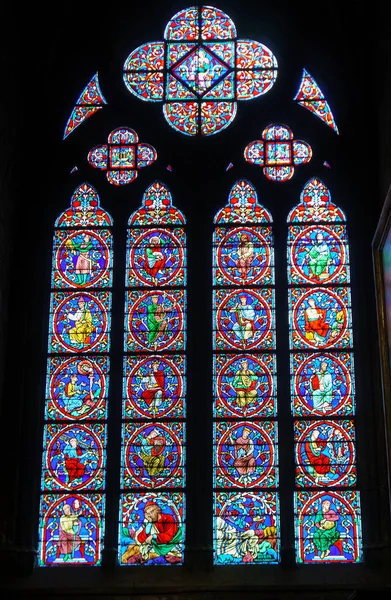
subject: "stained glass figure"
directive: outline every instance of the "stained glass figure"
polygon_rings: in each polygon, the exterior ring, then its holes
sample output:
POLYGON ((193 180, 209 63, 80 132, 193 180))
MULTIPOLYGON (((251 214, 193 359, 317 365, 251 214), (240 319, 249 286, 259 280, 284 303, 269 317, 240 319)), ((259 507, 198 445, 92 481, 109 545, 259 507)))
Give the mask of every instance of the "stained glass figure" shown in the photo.
POLYGON ((55 232, 52 274, 52 287, 59 288, 74 287, 78 288, 93 287, 112 287, 112 274, 111 249, 112 241, 110 232, 106 230, 95 230, 91 229, 79 230, 62 229, 55 232))
POLYGON ((108 137, 108 144, 96 146, 89 151, 87 158, 88 162, 94 167, 107 172, 106 176, 109 183, 119 186, 129 184, 137 178, 139 169, 149 166, 155 162, 157 158, 157 152, 150 144, 140 143, 137 133, 132 129, 125 127, 113 130, 108 137))
POLYGON ((289 289, 289 302, 291 307, 290 316, 290 336, 292 348, 339 348, 346 349, 352 345, 352 329, 350 293, 350 289, 346 287, 327 288, 325 287, 303 288, 296 288, 289 289))
POLYGON ((247 350, 251 348, 266 349, 272 348, 275 343, 274 304, 274 290, 267 288, 256 290, 243 288, 238 290, 218 289, 215 293, 214 304, 215 308, 214 317, 214 345, 216 349, 232 349, 247 350))
POLYGON ((291 386, 292 408, 293 416, 338 416, 354 414, 354 364, 352 352, 340 352, 336 354, 318 352, 314 354, 298 353, 294 352, 291 356, 291 386))
POLYGON ((295 493, 296 545, 296 556, 299 563, 315 564, 357 562, 362 562, 361 517, 359 492, 352 490, 347 491, 322 491, 318 492, 302 491, 295 493))
POLYGON ((173 423, 149 423, 145 424, 133 423, 128 423, 123 426, 123 438, 126 442, 122 450, 122 457, 121 462, 123 469, 121 480, 121 488, 154 488, 160 487, 171 488, 184 487, 184 423, 173 423))
POLYGON ((307 109, 318 117, 338 134, 339 132, 328 102, 319 87, 314 78, 310 75, 306 69, 303 69, 302 78, 298 91, 294 99, 297 103, 307 109))
POLYGON ((215 461, 214 482, 215 488, 236 487, 250 488, 254 487, 271 488, 277 486, 277 429, 276 422, 271 421, 259 422, 234 422, 220 421, 215 424, 214 436, 215 440, 215 461))
POLYGON ((169 565, 182 564, 184 555, 185 523, 185 511, 184 494, 177 492, 161 492, 125 493, 120 498, 119 560, 121 565, 169 565))
POLYGON ((356 468, 355 429, 355 390, 350 281, 349 250, 345 214, 332 202, 330 191, 320 179, 314 178, 306 183, 302 191, 299 204, 292 209, 288 217, 288 292, 291 360, 290 359, 292 413, 294 417, 294 449, 296 472, 295 512, 296 545, 296 561, 302 563, 361 562, 361 521, 356 468))
POLYGON ((124 393, 123 418, 133 419, 154 418, 183 418, 185 414, 184 398, 185 394, 185 357, 181 355, 172 355, 168 356, 160 355, 146 356, 148 357, 126 357, 124 361, 124 393))
POLYGON ((67 122, 64 133, 63 140, 67 137, 80 125, 88 118, 103 108, 103 106, 107 103, 101 91, 98 79, 98 73, 96 73, 84 89, 78 99, 67 122))
POLYGON ((168 229, 156 228, 141 231, 132 229, 128 230, 128 239, 127 243, 128 255, 127 263, 128 267, 127 278, 129 286, 139 285, 143 287, 166 286, 171 284, 181 285, 185 284, 184 234, 181 228, 168 229))
POLYGON ((105 501, 104 495, 95 493, 91 494, 81 494, 77 492, 65 494, 44 494, 41 498, 39 532, 39 547, 38 562, 39 566, 98 566, 101 562, 101 553, 103 544, 105 501))
POLYGON ((182 564, 184 547, 185 460, 186 328, 186 256, 185 217, 173 206, 170 190, 162 183, 157 181, 144 192, 141 207, 130 216, 127 240, 125 317, 123 394, 122 417, 121 490, 119 536, 119 561, 120 565, 145 564, 161 565, 182 564))
POLYGON ((45 418, 49 420, 71 420, 90 419, 97 420, 107 418, 107 401, 109 378, 109 358, 104 356, 63 357, 53 356, 48 359, 47 374, 46 407, 45 418))
POLYGON ((104 465, 106 429, 105 424, 78 424, 64 425, 55 423, 45 425, 43 462, 44 466, 42 477, 42 487, 48 490, 67 489, 71 490, 84 489, 98 489, 103 487, 105 465, 104 465))
POLYGON ((314 284, 325 283, 346 283, 349 279, 349 257, 345 225, 339 224, 327 225, 303 225, 291 226, 289 230, 288 247, 289 283, 309 283, 314 284))
POLYGON ((263 172, 268 179, 274 181, 288 181, 293 175, 295 166, 308 163, 312 157, 312 149, 308 143, 300 140, 294 140, 292 131, 286 125, 269 125, 262 133, 262 140, 257 140, 252 142, 245 148, 244 155, 246 161, 250 163, 263 167, 263 172))
POLYGON ((240 563, 274 563, 279 561, 278 497, 275 491, 278 485, 278 446, 277 425, 274 285, 274 262, 272 220, 270 213, 259 204, 256 191, 249 181, 240 180, 235 183, 230 192, 227 205, 216 214, 213 241, 213 330, 214 353, 213 376, 214 406, 214 494, 215 508, 214 531, 214 561, 216 565, 240 563))
POLYGON ((214 356, 214 395, 215 417, 237 417, 241 418, 254 417, 276 417, 276 371, 275 356, 269 353, 261 354, 225 354, 219 353, 214 356))
POLYGON ((129 55, 124 64, 124 82, 130 93, 145 101, 162 102, 164 117, 171 127, 186 135, 212 135, 228 127, 236 117, 237 100, 249 100, 265 94, 272 88, 277 76, 277 59, 265 45, 255 41, 237 39, 236 27, 228 15, 213 7, 201 6, 181 10, 170 20, 165 29, 163 41, 142 44, 129 55))
POLYGON ((328 421, 321 419, 314 421, 295 421, 294 425, 295 443, 296 481, 297 487, 309 487, 313 486, 328 487, 341 486, 352 487, 356 482, 354 425, 352 420, 338 421, 328 421))
POLYGON ((259 564, 278 563, 280 559, 280 536, 278 496, 276 492, 262 491, 257 493, 251 492, 229 492, 225 491, 216 493, 214 507, 214 563, 218 565, 241 564, 259 564))
POLYGON ((99 197, 95 189, 87 183, 83 183, 73 193, 70 206, 56 221, 53 242, 48 352, 46 378, 45 420, 42 451, 41 494, 39 536, 39 562, 40 566, 100 565, 104 530, 105 506, 106 443, 107 435, 106 426, 109 377, 109 357, 113 253, 110 215, 101 208, 99 197))

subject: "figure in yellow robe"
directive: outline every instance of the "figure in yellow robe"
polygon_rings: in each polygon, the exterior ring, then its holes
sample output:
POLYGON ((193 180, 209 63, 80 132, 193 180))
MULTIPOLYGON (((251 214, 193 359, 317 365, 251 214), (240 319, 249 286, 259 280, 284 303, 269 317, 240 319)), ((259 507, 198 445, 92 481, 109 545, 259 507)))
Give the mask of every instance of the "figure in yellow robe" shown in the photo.
POLYGON ((92 315, 91 311, 87 309, 87 305, 83 296, 78 301, 78 305, 79 309, 73 314, 68 312, 68 319, 74 322, 74 326, 69 331, 69 338, 71 343, 77 345, 81 345, 83 346, 89 343, 89 339, 95 328, 92 323, 92 315))

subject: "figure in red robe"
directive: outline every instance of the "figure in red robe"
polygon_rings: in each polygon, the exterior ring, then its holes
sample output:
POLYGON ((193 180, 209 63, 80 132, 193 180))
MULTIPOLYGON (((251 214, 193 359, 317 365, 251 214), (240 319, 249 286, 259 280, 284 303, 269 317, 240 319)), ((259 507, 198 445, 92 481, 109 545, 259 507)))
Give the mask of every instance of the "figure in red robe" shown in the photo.
POLYGON ((304 313, 305 319, 305 332, 306 338, 314 344, 317 345, 324 343, 330 329, 330 325, 326 322, 327 310, 317 307, 314 299, 309 297, 308 301, 309 307, 305 309, 304 313))
POLYGON ((146 272, 150 275, 154 283, 157 283, 157 275, 159 271, 163 269, 166 263, 166 258, 162 250, 162 243, 158 236, 154 236, 150 238, 150 245, 146 248, 145 255, 144 268, 146 272))
POLYGON ((180 562, 182 557, 182 530, 180 524, 173 514, 167 513, 163 513, 161 508, 156 502, 148 501, 144 508, 144 521, 141 527, 135 532, 128 529, 128 533, 135 542, 130 544, 122 556, 122 563, 128 564, 136 562, 144 562, 158 558, 163 557, 170 563, 180 562))
MULTIPOLYGON (((309 465, 308 470, 310 474, 314 477, 316 484, 320 480, 326 481, 329 479, 327 475, 331 469, 331 459, 328 455, 324 453, 324 449, 325 449, 330 438, 324 439, 319 439, 320 432, 316 428, 311 434, 310 438, 304 444, 305 451, 309 465)), ((329 435, 332 436, 332 430, 329 435)))
POLYGON ((154 360, 151 365, 152 368, 149 374, 143 378, 143 383, 145 384, 145 388, 141 394, 141 396, 145 401, 147 405, 151 410, 154 416, 155 416, 165 397, 165 375, 163 370, 159 368, 160 364, 159 360, 154 360))

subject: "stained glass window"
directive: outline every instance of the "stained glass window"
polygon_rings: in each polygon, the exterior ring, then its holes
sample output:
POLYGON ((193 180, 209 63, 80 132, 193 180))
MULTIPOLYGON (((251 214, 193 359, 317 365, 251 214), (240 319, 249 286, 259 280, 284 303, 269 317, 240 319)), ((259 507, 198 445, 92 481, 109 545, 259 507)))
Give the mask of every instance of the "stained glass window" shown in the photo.
POLYGON ((89 151, 87 158, 88 162, 95 168, 105 171, 107 180, 112 184, 117 186, 129 184, 137 178, 139 169, 149 166, 155 162, 157 158, 157 153, 154 147, 148 144, 140 143, 137 133, 132 129, 125 127, 114 129, 110 134, 107 144, 96 146, 89 151))
POLYGON ((88 118, 103 108, 103 106, 107 103, 101 91, 98 78, 98 73, 96 73, 81 93, 77 101, 67 122, 64 133, 63 140, 67 137, 80 125, 88 118))
POLYGON ((183 9, 171 18, 166 27, 163 41, 145 43, 134 50, 127 58, 124 65, 124 82, 130 93, 145 101, 163 103, 163 114, 169 125, 181 133, 192 136, 199 134, 207 136, 217 133, 230 125, 236 116, 237 101, 253 99, 266 93, 273 87, 277 74, 277 61, 272 52, 258 41, 237 39, 236 27, 230 17, 217 8, 206 6, 183 9))
POLYGON ((306 142, 299 140, 294 140, 292 132, 288 126, 275 124, 267 126, 262 134, 262 140, 256 140, 247 145, 244 152, 245 161, 263 167, 263 172, 268 179, 274 181, 287 181, 293 177, 295 166, 308 163, 312 157, 312 150, 310 145, 306 142))
POLYGON ((274 279, 274 259, 272 221, 270 213, 260 205, 254 187, 247 180, 238 180, 231 190, 228 202, 216 215, 213 245, 213 272, 214 294, 213 298, 214 396, 214 561, 216 565, 251 563, 278 563, 280 554, 279 502, 278 493, 278 443, 277 426, 274 279))
POLYGON ((185 526, 185 407, 186 373, 186 244, 183 214, 173 206, 170 190, 160 182, 155 182, 145 191, 141 207, 130 216, 127 241, 125 323, 123 389, 120 519, 119 532, 119 561, 121 565, 150 564, 164 565, 183 564, 185 526))
POLYGON ((360 500, 356 485, 355 429, 355 391, 349 253, 345 215, 332 201, 330 191, 319 179, 313 178, 304 186, 299 204, 293 208, 288 217, 288 266, 291 372, 291 397, 294 433, 295 476, 296 488, 294 496, 295 514, 296 562, 308 564, 358 562, 362 561, 360 500))
POLYGON ((302 78, 298 91, 294 99, 297 103, 305 108, 317 116, 338 134, 339 132, 336 124, 329 104, 314 78, 303 68, 302 78))
POLYGON ((43 442, 38 562, 40 566, 79 565, 100 565, 105 513, 106 430, 109 375, 110 317, 113 253, 110 215, 100 207, 99 196, 93 187, 85 182, 74 191, 69 208, 57 218, 54 232, 48 350, 46 380, 45 420, 43 442))

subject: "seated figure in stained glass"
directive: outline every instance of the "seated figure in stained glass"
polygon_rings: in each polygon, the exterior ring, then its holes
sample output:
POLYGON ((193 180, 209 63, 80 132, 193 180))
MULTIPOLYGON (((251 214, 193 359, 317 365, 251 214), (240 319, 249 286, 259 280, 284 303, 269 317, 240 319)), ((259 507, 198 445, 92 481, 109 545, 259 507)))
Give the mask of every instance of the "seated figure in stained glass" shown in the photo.
POLYGON ((182 549, 182 530, 180 525, 171 510, 164 511, 158 502, 150 501, 145 504, 143 511, 143 522, 137 531, 127 530, 127 534, 133 541, 122 555, 122 563, 146 562, 163 556, 169 562, 175 563, 181 561, 182 549))

